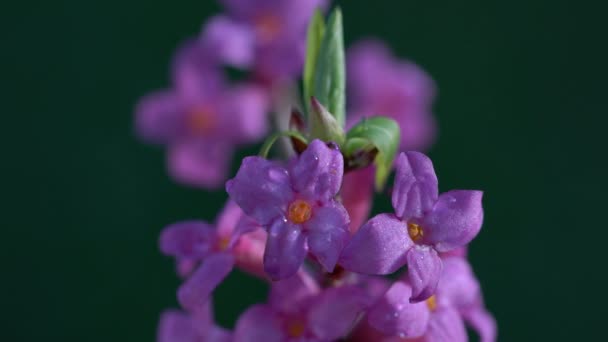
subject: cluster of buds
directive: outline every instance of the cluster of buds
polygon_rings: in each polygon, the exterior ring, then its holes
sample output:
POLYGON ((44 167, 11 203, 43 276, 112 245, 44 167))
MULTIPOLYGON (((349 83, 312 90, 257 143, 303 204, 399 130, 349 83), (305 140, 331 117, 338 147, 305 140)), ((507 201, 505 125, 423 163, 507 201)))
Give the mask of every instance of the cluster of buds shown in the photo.
POLYGON ((229 200, 213 225, 201 220, 182 221, 165 227, 159 240, 162 253, 175 258, 177 273, 184 280, 176 293, 181 309, 163 312, 158 329, 158 342, 235 341, 399 341, 458 342, 467 340, 467 325, 477 332, 483 342, 496 341, 495 319, 484 307, 480 286, 467 260, 467 246, 481 230, 483 220, 482 191, 454 190, 439 194, 438 181, 431 159, 419 151, 427 148, 435 138, 434 121, 430 109, 435 93, 433 81, 413 63, 396 60, 379 41, 361 41, 344 54, 341 11, 334 8, 326 21, 322 13, 330 6, 325 0, 223 0, 227 13, 209 19, 199 38, 190 40, 180 48, 173 63, 172 76, 173 87, 142 98, 136 110, 136 128, 145 141, 163 144, 168 147, 168 168, 173 178, 184 184, 210 189, 225 185, 229 200), (270 284, 267 302, 250 306, 237 320, 233 330, 222 328, 213 321, 213 291, 235 267, 270 284), (228 179, 232 152, 241 145, 260 142, 266 137, 258 155, 244 158, 234 178, 228 179), (395 175, 390 194, 393 211, 371 215, 375 192, 383 193, 393 170, 395 175), (224 66, 240 68, 245 76, 242 80, 227 82, 224 66), (283 144, 279 158, 267 158, 275 143, 283 144), (294 94, 298 78, 302 77, 301 96, 294 94), (277 133, 268 136, 272 116, 277 133))

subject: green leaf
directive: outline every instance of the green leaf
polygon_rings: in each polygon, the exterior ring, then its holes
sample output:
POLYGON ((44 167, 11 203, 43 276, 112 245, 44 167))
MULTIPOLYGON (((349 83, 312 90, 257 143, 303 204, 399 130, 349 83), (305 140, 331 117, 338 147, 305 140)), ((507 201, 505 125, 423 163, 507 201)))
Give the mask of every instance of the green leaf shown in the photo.
POLYGON ((314 74, 321 44, 325 30, 325 24, 323 14, 318 8, 314 13, 308 26, 307 37, 306 56, 303 75, 303 93, 304 97, 303 102, 304 102, 308 113, 310 112, 310 99, 313 93, 314 83, 314 74))
POLYGON ((307 144, 307 139, 300 133, 296 131, 284 131, 282 132, 277 132, 268 137, 263 144, 258 155, 266 159, 271 148, 277 140, 281 137, 286 137, 288 136, 293 138, 298 139, 307 144))
POLYGON ((365 119, 351 129, 347 134, 346 140, 343 150, 346 155, 349 156, 363 150, 370 150, 374 148, 378 151, 374 161, 376 168, 375 186, 377 190, 382 189, 387 179, 400 142, 400 131, 399 126, 394 120, 384 117, 378 116, 365 119))
POLYGON ((340 8, 336 8, 330 16, 328 20, 327 27, 323 36, 314 71, 314 87, 313 94, 329 111, 336 119, 340 127, 344 127, 345 119, 345 84, 346 80, 345 71, 344 43, 343 38, 342 15, 340 8))

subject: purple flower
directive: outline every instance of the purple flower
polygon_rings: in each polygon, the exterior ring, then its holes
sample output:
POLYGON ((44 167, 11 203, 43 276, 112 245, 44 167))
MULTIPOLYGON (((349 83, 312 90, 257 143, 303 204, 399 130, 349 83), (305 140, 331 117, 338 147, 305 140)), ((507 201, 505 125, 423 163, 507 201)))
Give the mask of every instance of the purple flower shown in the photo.
POLYGON ((226 178, 233 150, 237 145, 254 142, 262 138, 267 129, 266 118, 268 103, 267 95, 263 89, 255 85, 245 84, 230 86, 223 78, 220 70, 196 43, 189 41, 179 50, 173 64, 172 76, 174 88, 152 93, 142 98, 136 107, 136 129, 139 136, 147 142, 168 146, 168 168, 172 177, 182 183, 207 188, 219 187, 226 178))
POLYGON ((414 152, 400 153, 396 165, 396 174, 392 202, 395 214, 379 214, 368 221, 353 237, 344 249, 339 263, 348 270, 368 274, 390 274, 404 265, 408 265, 408 275, 412 289, 412 301, 424 300, 433 294, 441 273, 442 265, 438 252, 447 252, 468 244, 478 233, 483 222, 482 191, 454 190, 438 195, 438 182, 431 160, 422 153, 414 152))
POLYGON ((228 14, 214 17, 205 27, 201 37, 202 45, 211 50, 225 63, 241 67, 251 67, 256 75, 265 80, 271 81, 294 77, 301 74, 305 51, 306 31, 309 20, 315 8, 320 7, 326 7, 328 0, 222 0, 228 14))
POLYGON ((366 307, 367 299, 364 291, 354 286, 346 286, 325 289, 321 291, 311 279, 301 272, 295 276, 278 282, 273 283, 268 304, 259 304, 253 306, 243 313, 236 323, 234 338, 234 342, 252 342, 263 341, 267 342, 302 341, 333 341, 345 336, 349 332, 356 320, 366 307))
POLYGON ((313 140, 303 153, 286 168, 278 164, 259 157, 245 157, 235 178, 227 182, 226 189, 231 198, 242 208, 245 213, 268 230, 268 238, 264 258, 264 267, 269 276, 274 279, 282 279, 295 274, 303 262, 308 250, 316 258, 326 271, 331 272, 349 235, 347 227, 349 222, 348 214, 342 205, 334 199, 340 188, 343 174, 343 158, 338 148, 330 147, 320 140, 313 140))
POLYGON ((349 229, 351 233, 355 233, 365 222, 369 217, 372 208, 374 196, 374 170, 371 166, 358 170, 354 170, 344 175, 343 185, 340 193, 343 203, 349 214, 350 220, 349 229))
MULTIPOLYGON (((165 228, 161 234, 160 241, 160 248, 163 253, 176 258, 179 271, 184 272, 182 275, 187 277, 186 281, 179 288, 177 294, 180 304, 191 312, 205 306, 211 293, 232 270, 235 263, 259 254, 256 250, 263 250, 263 245, 250 242, 242 235, 250 232, 257 227, 249 219, 244 217, 239 207, 232 202, 228 202, 217 224, 217 228, 202 221, 184 221, 173 224, 165 228), (201 264, 192 272, 199 262, 201 264), (184 265, 190 266, 185 270, 184 265), (248 258, 242 258, 244 254, 248 258)), ((256 260, 245 260, 245 264, 250 267, 255 264, 256 260)), ((261 270, 261 259, 257 259, 257 264, 261 270)))
POLYGON ((248 67, 253 63, 255 56, 254 52, 255 35, 250 26, 245 23, 233 19, 223 15, 217 15, 205 23, 200 39, 200 43, 202 47, 216 58, 218 62, 242 68, 248 67))
POLYGON ((445 252, 438 253, 442 259, 449 257, 457 257, 466 258, 468 254, 468 246, 465 246, 458 248, 445 252))
POLYGON ((479 285, 465 259, 457 257, 445 258, 444 272, 441 277, 435 294, 424 302, 411 303, 409 299, 413 289, 407 281, 396 281, 382 298, 372 307, 368 314, 369 325, 389 336, 394 335, 413 338, 424 336, 424 342, 454 342, 467 341, 467 337, 464 322, 467 321, 478 333, 482 342, 492 342, 496 340, 496 327, 493 317, 486 311, 481 302, 481 293, 479 285))
POLYGON ((492 314, 487 311, 483 302, 483 298, 480 285, 473 272, 469 263, 463 257, 448 257, 443 259, 444 267, 444 271, 437 287, 436 301, 441 305, 445 306, 450 305, 456 308, 464 320, 469 325, 478 333, 481 342, 492 342, 496 340, 497 332, 496 323, 492 314))
POLYGON ((401 129, 401 150, 419 150, 428 148, 435 138, 435 124, 431 109, 432 103, 435 96, 435 86, 433 80, 421 69, 413 63, 396 59, 382 42, 374 40, 366 40, 358 43, 349 49, 347 56, 347 63, 349 102, 349 124, 356 124, 361 118, 376 115, 386 116, 397 120, 401 129))
POLYGON ((412 294, 412 287, 406 282, 398 281, 393 284, 379 301, 373 306, 368 314, 368 320, 371 326, 383 333, 390 336, 395 335, 402 337, 417 337, 421 336, 426 332, 430 313, 429 310, 424 302, 412 303, 409 300, 412 294))
POLYGON ((157 334, 157 342, 198 342, 202 341, 209 342, 227 342, 232 341, 232 334, 214 323, 211 310, 211 303, 207 303, 202 309, 190 314, 188 313, 176 310, 168 310, 162 313, 159 323, 157 334))

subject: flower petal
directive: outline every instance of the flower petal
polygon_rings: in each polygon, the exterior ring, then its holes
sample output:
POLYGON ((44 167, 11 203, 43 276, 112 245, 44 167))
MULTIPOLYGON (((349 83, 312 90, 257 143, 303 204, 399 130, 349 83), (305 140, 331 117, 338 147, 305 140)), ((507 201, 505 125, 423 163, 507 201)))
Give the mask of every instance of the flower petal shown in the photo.
POLYGON ((179 100, 176 94, 172 91, 165 90, 152 93, 141 98, 138 103, 135 110, 135 126, 137 135, 146 142, 165 144, 180 135, 183 126, 181 122, 184 110, 184 105, 179 100))
MULTIPOLYGON (((348 100, 354 108, 367 107, 369 103, 375 103, 381 96, 383 92, 379 91, 377 82, 369 82, 373 80, 381 81, 391 76, 395 70, 393 66, 391 53, 385 43, 379 40, 373 39, 366 39, 357 42, 348 48, 346 57, 347 59, 347 80, 348 100)), ((385 82, 381 82, 382 88, 386 88, 384 85, 385 82)), ((390 114, 388 113, 377 113, 384 115, 390 114)), ((369 116, 376 113, 368 113, 369 116)))
POLYGON ((468 246, 464 246, 445 252, 441 252, 439 256, 443 259, 451 257, 455 257, 466 258, 468 254, 468 246))
POLYGON ((260 225, 250 217, 244 214, 241 208, 233 200, 228 200, 217 220, 217 236, 224 241, 221 242, 228 242, 228 244, 224 246, 227 249, 232 249, 238 244, 239 240, 243 235, 256 231, 262 233, 263 241, 266 241, 266 236, 260 225))
POLYGON ((342 155, 338 149, 328 147, 325 142, 318 140, 313 140, 299 158, 291 170, 291 176, 292 182, 296 191, 312 198, 313 199, 328 200, 337 194, 342 183, 343 171, 343 159, 342 155))
POLYGON ((181 259, 200 260, 208 256, 212 250, 216 237, 216 231, 212 226, 202 221, 183 221, 167 226, 161 233, 159 243, 161 252, 166 255, 177 257, 181 259))
POLYGON ((275 312, 268 305, 254 305, 248 309, 241 315, 236 324, 234 336, 234 342, 257 342, 261 341, 270 342, 280 342, 285 341, 284 333, 282 330, 282 322, 275 312))
POLYGON ((255 142, 262 139, 268 130, 268 119, 269 101, 267 91, 261 87, 250 84, 243 84, 245 85, 235 86, 227 93, 222 105, 222 115, 228 119, 224 123, 223 131, 232 138, 232 140, 238 143, 248 143, 255 142))
POLYGON ((253 218, 262 225, 269 225, 274 219, 283 215, 287 205, 293 196, 290 183, 289 175, 287 170, 263 158, 257 157, 248 157, 243 160, 240 168, 235 178, 229 180, 226 184, 226 190, 231 198, 242 208, 245 213, 253 218))
POLYGON ((362 226, 369 217, 373 201, 374 193, 374 171, 373 167, 368 167, 364 169, 352 171, 344 175, 343 184, 340 193, 342 198, 342 202, 347 210, 351 221, 349 225, 349 229, 353 234, 362 226))
POLYGON ((186 278, 192 273, 198 264, 198 261, 193 259, 183 258, 176 258, 176 272, 178 276, 185 279, 186 278))
POLYGON ((195 329, 193 320, 188 314, 175 310, 168 310, 162 313, 157 331, 157 342, 196 342, 198 339, 197 333, 195 329))
POLYGON ((181 99, 188 103, 211 103, 215 102, 217 98, 221 96, 222 92, 226 87, 226 81, 223 76, 222 69, 217 67, 214 56, 197 41, 193 39, 189 39, 179 46, 173 58, 171 70, 172 82, 181 99))
POLYGON ((465 245, 471 241, 479 232, 483 222, 482 191, 460 190, 452 190, 441 195, 432 210, 432 212, 425 216, 421 223, 426 228, 424 242, 434 245, 436 250, 440 252, 445 252, 465 245))
POLYGON ((368 299, 368 306, 374 303, 382 297, 388 290, 393 283, 393 281, 387 278, 380 276, 360 276, 360 286, 366 291, 366 295, 368 299))
POLYGON ((206 342, 227 342, 232 341, 232 333, 214 323, 213 314, 213 305, 211 297, 204 306, 202 310, 198 310, 190 313, 192 318, 192 321, 199 337, 197 341, 203 340, 206 342))
POLYGON ((406 264, 406 254, 413 244, 408 234, 407 229, 405 224, 393 215, 387 214, 380 214, 369 220, 351 239, 344 249, 340 258, 339 264, 348 270, 360 273, 369 274, 387 274, 392 273, 401 267, 406 264))
POLYGON ((332 200, 328 206, 320 207, 315 209, 311 219, 303 225, 307 232, 308 244, 310 251, 317 259, 327 272, 332 272, 345 245, 349 238, 348 225, 349 220, 348 214, 342 205, 332 200))
POLYGON ((404 337, 418 337, 424 334, 429 320, 429 310, 425 303, 410 303, 409 299, 412 294, 412 289, 407 283, 397 280, 372 308, 368 314, 369 324, 383 333, 389 335, 398 335, 404 337))
POLYGON ((233 340, 232 333, 227 330, 217 326, 211 326, 205 333, 203 338, 197 341, 214 342, 232 342, 233 340))
POLYGON ((293 276, 279 281, 273 282, 271 288, 268 302, 275 311, 283 314, 297 312, 302 310, 303 306, 307 304, 309 299, 315 295, 320 291, 319 287, 314 278, 307 272, 302 270, 298 272, 293 276))
POLYGON ((435 293, 442 270, 442 262, 436 251, 432 248, 428 246, 423 246, 418 245, 410 249, 407 255, 408 273, 407 273, 409 281, 412 287, 412 296, 410 301, 415 302, 426 300, 435 293))
POLYGON ((217 235, 223 238, 230 238, 235 232, 237 226, 241 220, 244 214, 241 208, 232 200, 228 200, 224 206, 216 221, 217 235))
POLYGON ((212 292, 230 272, 234 265, 234 260, 233 256, 225 253, 214 254, 205 259, 198 268, 179 288, 177 294, 178 300, 181 306, 190 311, 200 310, 208 300, 212 292))
POLYGON ((220 0, 219 3, 224 7, 227 12, 244 21, 248 19, 252 20, 257 15, 263 14, 262 10, 270 11, 274 10, 267 15, 275 14, 276 9, 269 6, 269 3, 274 4, 279 4, 283 2, 279 1, 268 1, 234 0, 220 0))
POLYGON ((396 162, 396 173, 392 198, 392 204, 396 214, 400 218, 404 220, 408 220, 412 218, 422 217, 426 211, 431 210, 438 197, 438 181, 431 160, 423 154, 418 152, 406 152, 400 154, 396 162))
POLYGON ((342 287, 326 289, 322 294, 314 299, 310 307, 308 314, 308 322, 309 328, 318 339, 325 341, 331 341, 336 340, 347 335, 354 326, 357 320, 364 311, 366 302, 366 297, 364 292, 359 288, 352 286, 344 286, 342 287))
POLYGON ((204 188, 215 188, 220 187, 223 181, 225 180, 232 154, 232 149, 229 145, 210 140, 188 139, 171 145, 167 154, 169 172, 174 179, 182 184, 196 186, 204 188))
POLYGON ((266 233, 258 223, 250 217, 245 215, 242 215, 235 228, 232 234, 230 241, 229 246, 234 247, 239 241, 243 235, 251 233, 256 232, 257 236, 262 236, 263 234, 262 244, 265 244, 266 237, 266 233))
POLYGON ((425 336, 427 342, 465 342, 468 340, 467 335, 463 321, 458 312, 451 308, 443 308, 435 310, 430 318, 427 332, 425 336))
POLYGON ((256 70, 259 74, 261 78, 269 81, 278 80, 293 79, 301 74, 304 60, 305 46, 305 41, 301 36, 287 35, 283 33, 282 38, 260 46, 256 50, 256 70))
POLYGON ((496 322, 492 315, 481 306, 478 306, 474 308, 463 313, 463 316, 466 322, 472 326, 479 336, 480 342, 495 342, 497 337, 497 331, 496 322))
POLYGON ((450 257, 443 260, 443 270, 437 288, 437 297, 439 305, 455 307, 458 310, 463 310, 475 304, 481 293, 479 284, 473 273, 472 269, 465 259, 457 257, 450 257))
POLYGON ((356 43, 349 48, 347 54, 347 71, 349 107, 349 123, 359 121, 363 116, 382 115, 396 120, 401 128, 401 150, 425 150, 434 139, 435 131, 435 124, 432 112, 432 104, 435 94, 435 86, 433 81, 427 73, 412 62, 395 58, 382 41, 366 39, 356 43))
POLYGON ((203 340, 206 342, 232 342, 233 340, 232 334, 228 331, 222 328, 216 327, 212 327, 207 333, 203 340))
POLYGON ((201 37, 203 46, 208 50, 217 55, 221 62, 238 67, 247 67, 253 62, 254 54, 254 36, 249 27, 226 16, 218 15, 208 20, 201 37))
POLYGON ((262 230, 255 230, 257 231, 242 235, 233 246, 232 253, 235 257, 237 265, 239 269, 262 279, 267 279, 266 273, 264 272, 263 259, 267 237, 266 231, 262 230))
POLYGON ((301 231, 301 227, 290 223, 278 218, 269 229, 267 242, 264 257, 264 269, 271 279, 276 280, 287 278, 295 274, 302 264, 306 255, 307 251, 305 238, 301 231))

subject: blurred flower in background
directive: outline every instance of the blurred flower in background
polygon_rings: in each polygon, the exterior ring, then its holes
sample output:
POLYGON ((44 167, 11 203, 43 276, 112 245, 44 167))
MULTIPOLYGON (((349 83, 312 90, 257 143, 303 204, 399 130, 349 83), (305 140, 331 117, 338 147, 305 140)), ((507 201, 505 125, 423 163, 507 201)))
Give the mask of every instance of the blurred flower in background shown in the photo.
POLYGON ((309 20, 314 10, 318 8, 326 8, 329 0, 297 0, 293 1, 275 0, 220 0, 226 12, 211 19, 203 31, 201 38, 204 44, 208 44, 218 52, 224 63, 250 70, 256 79, 272 84, 281 81, 290 81, 298 78, 302 71, 306 46, 306 32, 309 20))
POLYGON ((267 131, 268 98, 263 88, 249 82, 231 83, 226 80, 221 70, 208 55, 208 51, 193 41, 188 41, 178 51, 174 60, 172 71, 173 84, 171 89, 155 92, 142 98, 136 109, 136 130, 143 141, 167 146, 167 164, 169 172, 176 181, 189 185, 206 188, 216 188, 222 185, 226 178, 235 147, 259 141, 267 131))
POLYGON ((392 118, 398 122, 401 129, 400 151, 412 150, 421 151, 427 150, 434 141, 436 128, 432 107, 436 91, 434 82, 427 73, 414 63, 404 60, 400 60, 391 55, 389 48, 379 40, 370 39, 357 42, 349 49, 347 54, 349 110, 349 122, 353 124, 365 117, 380 115, 392 118))

